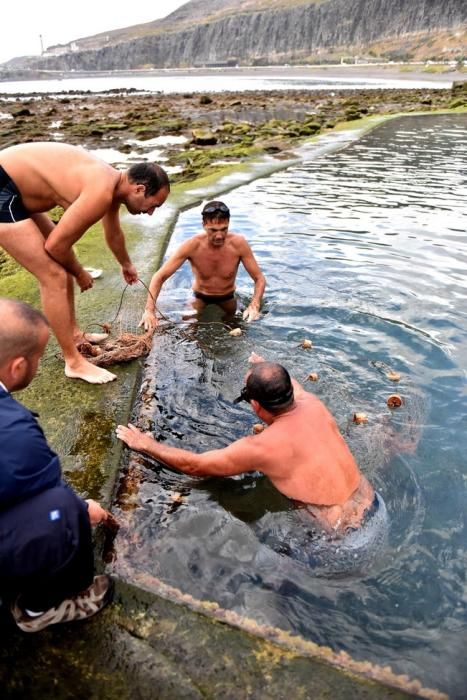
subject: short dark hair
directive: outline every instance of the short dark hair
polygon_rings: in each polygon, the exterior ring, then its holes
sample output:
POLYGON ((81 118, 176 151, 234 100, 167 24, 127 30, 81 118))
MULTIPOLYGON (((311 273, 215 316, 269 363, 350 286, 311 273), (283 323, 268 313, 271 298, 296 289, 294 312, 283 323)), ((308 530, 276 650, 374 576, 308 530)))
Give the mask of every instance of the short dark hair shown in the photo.
POLYGON ((145 185, 145 196, 149 197, 154 195, 162 189, 166 189, 170 192, 170 184, 168 176, 166 172, 162 167, 155 163, 141 162, 132 165, 128 170, 128 179, 132 182, 145 185))
POLYGON ((5 298, 0 298, 0 366, 16 357, 27 356, 35 352, 38 348, 40 326, 50 326, 45 316, 39 311, 28 304, 15 299, 5 298))
POLYGON ((277 363, 268 362, 254 363, 246 382, 246 387, 249 399, 255 399, 266 410, 273 414, 278 414, 288 408, 293 404, 294 398, 293 386, 289 372, 281 365, 277 363))
POLYGON ((208 202, 203 208, 202 213, 202 218, 203 222, 217 220, 221 221, 230 219, 230 211, 228 207, 223 202, 218 200, 208 202))

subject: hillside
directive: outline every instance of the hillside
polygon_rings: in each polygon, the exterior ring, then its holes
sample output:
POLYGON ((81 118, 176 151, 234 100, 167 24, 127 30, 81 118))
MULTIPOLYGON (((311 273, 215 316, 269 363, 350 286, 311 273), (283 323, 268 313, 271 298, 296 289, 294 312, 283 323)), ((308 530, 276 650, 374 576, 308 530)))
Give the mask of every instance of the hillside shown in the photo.
POLYGON ((337 60, 342 56, 364 55, 368 57, 388 59, 459 59, 467 57, 467 3, 462 0, 287 0, 191 0, 167 17, 161 20, 80 39, 67 46, 50 47, 41 58, 15 59, 6 66, 15 68, 24 67, 48 70, 105 70, 149 68, 167 68, 229 64, 250 65, 282 63, 316 63, 337 60))

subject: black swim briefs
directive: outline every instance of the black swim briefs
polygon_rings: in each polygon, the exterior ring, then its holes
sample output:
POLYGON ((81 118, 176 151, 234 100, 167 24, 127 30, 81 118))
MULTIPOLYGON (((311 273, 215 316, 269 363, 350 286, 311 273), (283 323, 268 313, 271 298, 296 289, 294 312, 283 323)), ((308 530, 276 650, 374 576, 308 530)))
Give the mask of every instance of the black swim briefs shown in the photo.
POLYGON ((207 295, 199 291, 193 290, 194 297, 206 304, 220 304, 235 299, 235 295, 234 291, 224 295, 207 295))
POLYGON ((22 200, 21 195, 15 184, 6 171, 0 165, 0 223, 13 223, 27 219, 31 216, 25 207, 22 200))

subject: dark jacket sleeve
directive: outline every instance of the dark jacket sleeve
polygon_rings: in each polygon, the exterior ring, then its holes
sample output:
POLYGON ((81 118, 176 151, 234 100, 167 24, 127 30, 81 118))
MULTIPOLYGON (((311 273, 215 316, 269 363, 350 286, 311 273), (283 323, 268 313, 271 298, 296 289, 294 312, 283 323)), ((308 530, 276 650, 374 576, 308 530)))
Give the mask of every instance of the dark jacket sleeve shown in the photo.
POLYGON ((58 457, 48 444, 42 429, 33 414, 18 402, 9 394, 0 390, 0 510, 10 506, 46 489, 59 485, 61 481, 61 469, 58 457))

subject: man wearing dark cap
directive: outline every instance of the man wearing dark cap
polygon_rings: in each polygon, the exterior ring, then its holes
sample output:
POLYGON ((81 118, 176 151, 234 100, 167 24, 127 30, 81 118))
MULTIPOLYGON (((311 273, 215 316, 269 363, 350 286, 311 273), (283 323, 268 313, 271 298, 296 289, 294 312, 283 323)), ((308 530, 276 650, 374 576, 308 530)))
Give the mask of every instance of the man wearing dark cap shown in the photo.
POLYGON ((263 432, 237 440, 227 447, 198 454, 157 442, 150 434, 141 432, 133 425, 117 426, 117 436, 131 448, 142 452, 189 475, 225 477, 251 471, 262 471, 280 492, 294 501, 305 506, 320 528, 329 534, 340 536, 360 526, 378 507, 379 501, 372 487, 360 471, 331 414, 317 397, 303 389, 281 365, 265 361, 253 352, 250 358, 252 366, 246 377, 246 383, 237 401, 246 400, 256 414, 268 427, 263 432))
POLYGON ((194 299, 192 303, 194 308, 199 311, 209 304, 216 304, 229 316, 234 315, 236 311, 235 282, 239 265, 241 262, 254 282, 254 292, 250 303, 243 313, 243 318, 248 322, 259 319, 262 299, 265 287, 265 278, 258 265, 249 244, 243 236, 229 231, 230 211, 222 201, 210 201, 203 207, 202 214, 203 232, 195 235, 181 244, 175 252, 153 276, 150 284, 145 310, 140 323, 146 330, 156 328, 157 319, 155 306, 163 283, 173 275, 185 262, 189 261, 194 275, 193 288, 194 299))

